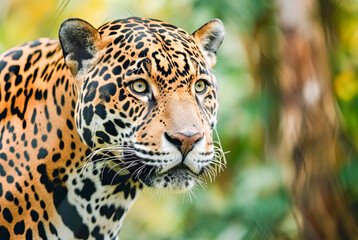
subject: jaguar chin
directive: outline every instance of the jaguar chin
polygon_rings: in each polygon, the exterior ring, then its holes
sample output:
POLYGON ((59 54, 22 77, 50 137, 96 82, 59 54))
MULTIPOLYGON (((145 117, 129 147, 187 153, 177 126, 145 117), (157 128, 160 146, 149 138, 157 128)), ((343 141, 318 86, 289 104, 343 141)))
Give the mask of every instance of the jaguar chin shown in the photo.
POLYGON ((139 172, 137 178, 145 184, 146 186, 155 188, 166 189, 170 190, 174 192, 184 192, 192 190, 192 188, 198 184, 201 185, 205 184, 204 169, 199 173, 195 173, 188 167, 185 164, 181 163, 170 169, 164 172, 159 171, 160 168, 143 165, 144 167, 140 167, 131 173, 136 176, 136 172, 139 172), (142 170, 137 171, 141 168, 142 170))
POLYGON ((174 192, 180 192, 178 193, 189 191, 196 185, 201 183, 203 181, 200 174, 198 175, 192 172, 186 165, 181 164, 162 174, 158 174, 149 179, 149 182, 144 182, 147 186, 151 186, 157 188, 165 188, 174 192))

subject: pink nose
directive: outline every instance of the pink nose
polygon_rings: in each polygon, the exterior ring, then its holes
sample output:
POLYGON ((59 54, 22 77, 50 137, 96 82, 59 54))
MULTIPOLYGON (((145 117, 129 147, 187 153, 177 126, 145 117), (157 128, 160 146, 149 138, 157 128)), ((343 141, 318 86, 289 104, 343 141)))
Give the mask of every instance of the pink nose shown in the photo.
POLYGON ((166 132, 165 135, 165 136, 169 142, 170 142, 177 147, 184 157, 192 150, 194 144, 201 140, 203 137, 204 136, 198 133, 195 134, 190 136, 185 135, 181 133, 176 133, 169 136, 166 132))

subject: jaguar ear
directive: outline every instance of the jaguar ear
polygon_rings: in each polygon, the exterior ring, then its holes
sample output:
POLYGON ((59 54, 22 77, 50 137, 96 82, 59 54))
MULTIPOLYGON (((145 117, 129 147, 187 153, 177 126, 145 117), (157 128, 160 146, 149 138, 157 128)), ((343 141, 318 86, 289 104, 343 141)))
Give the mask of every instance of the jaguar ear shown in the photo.
POLYGON ((82 74, 92 66, 95 55, 98 50, 99 46, 100 39, 100 35, 96 29, 91 25, 85 21, 77 18, 71 18, 64 20, 61 25, 59 31, 59 38, 62 49, 65 62, 74 77, 82 74))
POLYGON ((212 68, 216 63, 216 52, 223 40, 225 33, 224 27, 222 22, 218 19, 213 19, 205 24, 200 28, 193 33, 192 36, 194 37, 198 44, 201 52, 202 52, 206 60, 212 68))

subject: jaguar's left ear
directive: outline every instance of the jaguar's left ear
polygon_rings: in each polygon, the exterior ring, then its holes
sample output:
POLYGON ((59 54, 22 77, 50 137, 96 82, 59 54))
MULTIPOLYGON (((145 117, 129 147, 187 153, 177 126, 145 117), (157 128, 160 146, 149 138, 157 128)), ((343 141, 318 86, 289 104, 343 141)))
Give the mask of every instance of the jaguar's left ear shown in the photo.
POLYGON ((223 40, 225 33, 224 26, 220 19, 213 19, 202 26, 202 27, 195 31, 192 35, 195 39, 198 45, 206 60, 212 68, 216 63, 216 52, 223 40))

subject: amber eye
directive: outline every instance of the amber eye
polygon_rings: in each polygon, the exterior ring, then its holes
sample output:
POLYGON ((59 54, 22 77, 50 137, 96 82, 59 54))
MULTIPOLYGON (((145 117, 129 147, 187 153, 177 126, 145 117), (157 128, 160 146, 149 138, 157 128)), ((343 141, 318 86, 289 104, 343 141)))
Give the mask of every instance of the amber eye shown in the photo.
POLYGON ((201 94, 205 92, 207 87, 207 85, 205 81, 204 80, 200 80, 196 82, 195 85, 195 89, 196 93, 201 94))
POLYGON ((145 81, 143 80, 136 80, 132 82, 131 87, 136 93, 145 93, 147 90, 147 85, 145 81))

